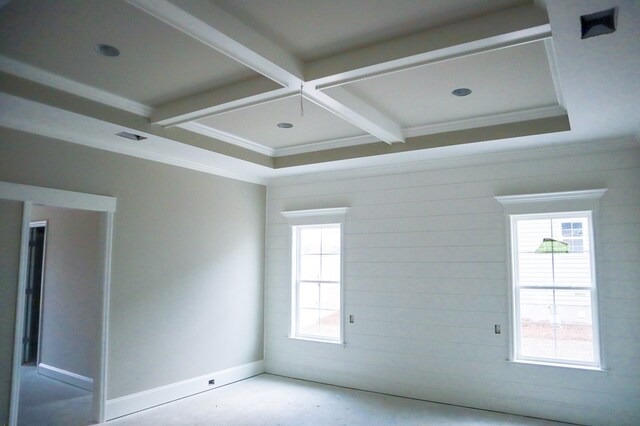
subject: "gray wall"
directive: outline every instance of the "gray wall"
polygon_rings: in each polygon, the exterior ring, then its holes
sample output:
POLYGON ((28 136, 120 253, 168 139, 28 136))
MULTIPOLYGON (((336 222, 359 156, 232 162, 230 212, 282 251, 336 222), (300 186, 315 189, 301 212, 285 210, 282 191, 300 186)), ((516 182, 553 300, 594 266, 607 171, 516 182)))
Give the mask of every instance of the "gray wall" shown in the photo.
POLYGON ((15 319, 15 313, 18 279, 19 252, 20 246, 20 225, 22 221, 22 203, 12 201, 0 200, 0 424, 5 424, 8 420, 12 369, 12 365, 15 319))
POLYGON ((43 311, 40 354, 40 362, 61 369, 90 378, 94 378, 100 335, 99 313, 101 309, 101 293, 99 277, 100 237, 100 213, 98 212, 42 206, 32 206, 31 221, 47 220, 47 232, 43 295, 43 311))
MULTIPOLYGON (((120 155, 7 129, 0 128, 0 180, 117 197, 118 203, 114 226, 107 399, 111 399, 263 359, 263 284, 265 187, 120 155)), ((5 338, 0 347, 12 347, 13 342, 5 338)), ((0 257, 12 256, 16 254, 2 250, 0 257)), ((8 304, 16 303, 12 292, 8 304)))

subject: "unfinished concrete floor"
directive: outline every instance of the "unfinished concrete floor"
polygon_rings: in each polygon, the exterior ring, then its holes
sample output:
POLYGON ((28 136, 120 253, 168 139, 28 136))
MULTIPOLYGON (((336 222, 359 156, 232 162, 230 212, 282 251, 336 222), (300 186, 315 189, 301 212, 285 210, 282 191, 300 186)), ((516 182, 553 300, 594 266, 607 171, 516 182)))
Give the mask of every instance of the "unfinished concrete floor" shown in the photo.
POLYGON ((384 395, 332 386, 266 374, 262 375, 108 422, 108 426, 137 425, 349 425, 559 425, 563 423, 535 419, 384 395))

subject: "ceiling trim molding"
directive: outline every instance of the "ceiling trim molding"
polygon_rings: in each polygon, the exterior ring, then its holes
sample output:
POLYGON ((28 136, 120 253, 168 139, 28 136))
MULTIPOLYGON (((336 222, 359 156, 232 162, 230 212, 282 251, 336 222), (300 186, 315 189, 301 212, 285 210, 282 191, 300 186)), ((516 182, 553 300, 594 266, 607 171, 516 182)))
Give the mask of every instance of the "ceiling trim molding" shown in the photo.
POLYGON ((466 119, 414 127, 405 129, 404 133, 407 138, 442 133, 469 129, 531 120, 555 117, 565 115, 566 111, 560 105, 555 105, 531 109, 491 115, 477 117, 466 119))
POLYGON ((279 157, 313 152, 330 149, 361 145, 378 142, 380 142, 380 140, 374 136, 370 135, 362 135, 360 136, 356 136, 310 143, 306 144, 279 148, 275 149, 274 157, 279 157))
POLYGON ((276 155, 276 149, 271 148, 251 141, 247 139, 195 122, 189 122, 178 125, 178 127, 209 137, 233 144, 265 155, 272 156, 276 155))
MULTIPOLYGON (((266 180, 250 174, 235 172, 189 160, 176 155, 158 153, 150 149, 139 148, 129 145, 122 144, 91 137, 79 137, 74 132, 55 129, 49 126, 44 126, 15 120, 3 120, 0 124, 7 127, 22 131, 77 144, 93 148, 131 156, 146 160, 157 162, 215 175, 258 184, 265 184, 266 180)), ((201 149, 196 147, 188 147, 194 149, 201 149)), ((205 153, 210 151, 203 150, 205 153)))
POLYGON ((580 148, 580 155, 596 154, 622 150, 637 149, 639 144, 631 137, 612 139, 581 141, 552 146, 522 148, 500 149, 494 152, 473 153, 429 159, 416 160, 408 162, 400 160, 386 164, 369 166, 351 167, 347 169, 313 172, 303 171, 272 178, 267 181, 268 186, 284 186, 314 182, 368 177, 375 176, 412 173, 430 170, 444 170, 463 167, 472 167, 489 164, 500 164, 518 161, 530 161, 563 155, 575 155, 576 148, 580 148))
POLYGON ((544 40, 544 44, 548 59, 552 80, 556 94, 559 105, 565 107, 564 99, 561 88, 560 79, 555 48, 552 37, 544 40))
POLYGON ((41 69, 17 60, 1 55, 0 56, 0 71, 23 78, 63 91, 97 102, 135 114, 146 117, 150 117, 153 110, 151 107, 111 93, 78 82, 41 69))

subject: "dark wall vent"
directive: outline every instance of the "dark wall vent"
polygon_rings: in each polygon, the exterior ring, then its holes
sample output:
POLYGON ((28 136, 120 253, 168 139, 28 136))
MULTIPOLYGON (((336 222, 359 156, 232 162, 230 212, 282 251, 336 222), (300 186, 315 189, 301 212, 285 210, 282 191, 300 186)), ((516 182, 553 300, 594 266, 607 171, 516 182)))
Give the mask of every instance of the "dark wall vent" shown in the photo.
POLYGON ((607 10, 602 11, 586 15, 580 16, 581 26, 581 38, 584 39, 596 36, 608 34, 615 32, 616 28, 615 19, 616 11, 615 7, 607 10))
POLYGON ((117 133, 116 135, 121 137, 136 141, 140 141, 148 138, 145 137, 137 134, 136 134, 123 131, 124 132, 117 133))

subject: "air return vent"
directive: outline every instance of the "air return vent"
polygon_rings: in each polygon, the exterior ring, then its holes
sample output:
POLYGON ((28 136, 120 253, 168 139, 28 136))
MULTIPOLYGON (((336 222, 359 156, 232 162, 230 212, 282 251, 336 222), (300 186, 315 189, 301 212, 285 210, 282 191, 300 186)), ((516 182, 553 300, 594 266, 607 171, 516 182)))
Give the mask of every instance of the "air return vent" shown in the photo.
POLYGON ((608 34, 612 33, 616 31, 615 19, 616 11, 615 7, 607 10, 602 11, 586 15, 580 16, 581 26, 581 38, 584 39, 596 36, 608 34))
POLYGON ((140 141, 148 138, 146 137, 132 133, 123 131, 123 132, 118 133, 115 135, 125 138, 136 141, 140 141))

